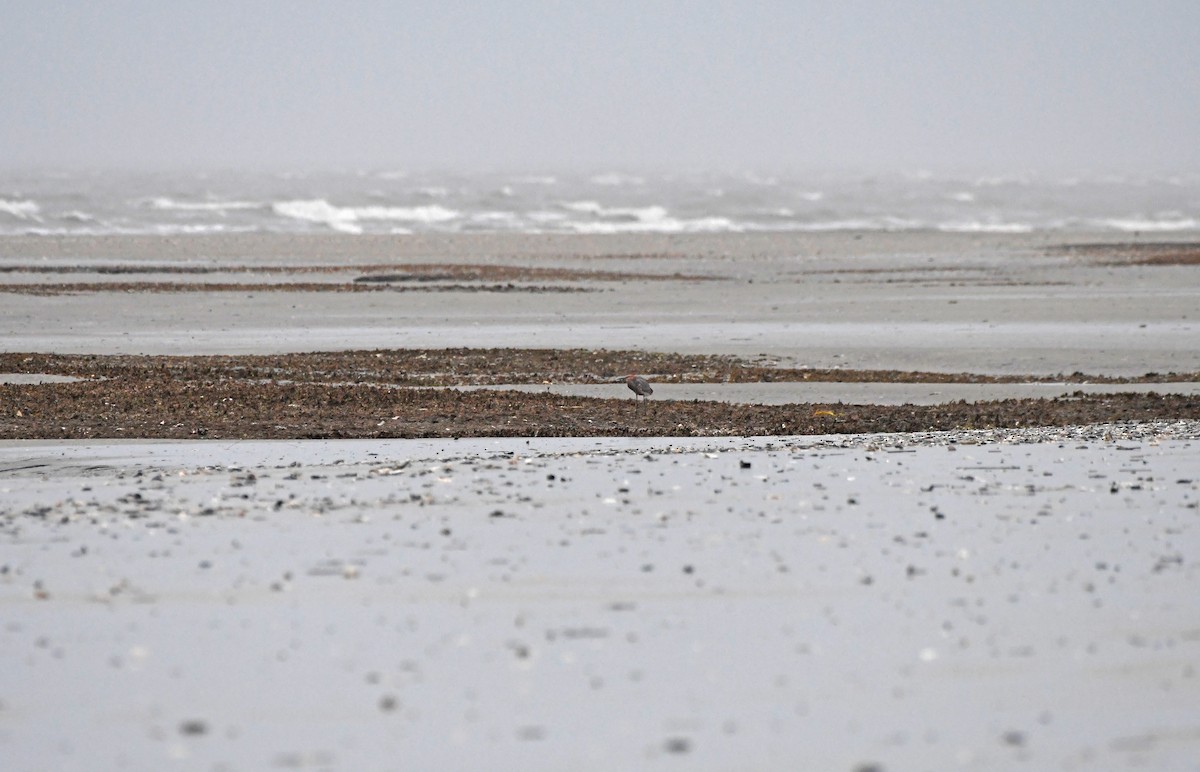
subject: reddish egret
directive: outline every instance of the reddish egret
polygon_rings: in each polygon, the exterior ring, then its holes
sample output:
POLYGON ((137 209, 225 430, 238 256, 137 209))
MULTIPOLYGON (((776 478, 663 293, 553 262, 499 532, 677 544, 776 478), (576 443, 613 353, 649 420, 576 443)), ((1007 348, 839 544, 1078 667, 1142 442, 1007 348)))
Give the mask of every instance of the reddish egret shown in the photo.
POLYGON ((653 390, 648 381, 642 376, 635 374, 629 374, 624 380, 628 388, 635 393, 635 399, 648 397, 649 395, 653 394, 653 390))

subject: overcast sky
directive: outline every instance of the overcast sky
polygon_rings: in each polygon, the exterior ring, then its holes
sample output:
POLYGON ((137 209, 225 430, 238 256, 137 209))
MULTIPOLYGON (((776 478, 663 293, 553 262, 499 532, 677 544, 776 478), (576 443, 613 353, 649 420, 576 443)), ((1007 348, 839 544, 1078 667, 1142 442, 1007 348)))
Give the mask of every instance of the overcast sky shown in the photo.
POLYGON ((871 168, 1195 171, 1200 167, 1200 4, 1199 0, 1112 2, 1104 0, 685 2, 614 0, 599 2, 341 0, 337 2, 226 0, 5 0, 0 7, 0 167, 222 168, 678 169, 871 168))

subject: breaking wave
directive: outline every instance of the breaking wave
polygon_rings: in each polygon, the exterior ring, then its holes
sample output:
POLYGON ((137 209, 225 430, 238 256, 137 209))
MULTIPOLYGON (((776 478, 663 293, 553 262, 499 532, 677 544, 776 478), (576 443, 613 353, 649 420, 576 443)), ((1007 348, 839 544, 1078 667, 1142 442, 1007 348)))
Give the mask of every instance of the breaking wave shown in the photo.
POLYGON ((1176 232, 1196 230, 1200 230, 1200 219, 1180 216, 1172 216, 1161 218, 1108 218, 1096 221, 1095 225, 1105 229, 1110 229, 1122 232, 1176 232))
POLYGON ((222 212, 234 210, 250 210, 262 208, 262 204, 246 201, 202 201, 198 202, 186 201, 180 201, 166 197, 154 197, 147 202, 150 207, 158 210, 196 212, 222 212))
POLYGON ((324 225, 334 230, 347 233, 363 233, 362 223, 366 221, 392 221, 427 224, 444 223, 461 217, 459 212, 438 205, 407 207, 372 206, 354 207, 334 206, 324 199, 282 201, 272 204, 272 212, 281 217, 324 225))
POLYGON ((527 173, 504 172, 469 174, 380 170, 376 172, 318 172, 107 175, 81 173, 0 174, 0 235, 41 233, 82 234, 191 234, 233 232, 338 233, 480 232, 589 234, 723 232, 928 231, 972 234, 1086 231, 1100 233, 1200 233, 1200 174, 1053 177, 1029 173, 941 176, 926 172, 907 174, 735 174, 527 173))
POLYGON ((39 220, 40 207, 35 201, 24 199, 10 199, 0 198, 0 214, 4 214, 22 220, 39 220))

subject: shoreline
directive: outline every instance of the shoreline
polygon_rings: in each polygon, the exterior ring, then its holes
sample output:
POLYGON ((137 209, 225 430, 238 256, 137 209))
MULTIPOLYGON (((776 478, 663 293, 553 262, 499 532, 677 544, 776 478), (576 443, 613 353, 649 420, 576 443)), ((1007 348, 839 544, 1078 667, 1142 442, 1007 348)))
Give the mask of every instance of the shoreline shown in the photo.
POLYGON ((880 253, 906 254, 927 250, 931 244, 943 244, 947 249, 1060 250, 1079 254, 1111 252, 1118 248, 1153 249, 1156 244, 1196 246, 1200 241, 1200 232, 1147 231, 1119 232, 1083 229, 1039 230, 1020 233, 958 232, 935 230, 845 230, 796 230, 693 233, 627 233, 605 234, 519 233, 504 232, 373 234, 254 232, 222 234, 106 234, 0 235, 0 260, 13 260, 26 257, 140 260, 151 252, 163 258, 248 258, 271 252, 310 262, 320 258, 363 257, 380 254, 407 259, 435 254, 442 261, 481 256, 582 257, 616 257, 667 258, 684 255, 695 257, 742 254, 770 257, 785 257, 808 253, 842 257, 861 254, 864 241, 882 246, 880 253))

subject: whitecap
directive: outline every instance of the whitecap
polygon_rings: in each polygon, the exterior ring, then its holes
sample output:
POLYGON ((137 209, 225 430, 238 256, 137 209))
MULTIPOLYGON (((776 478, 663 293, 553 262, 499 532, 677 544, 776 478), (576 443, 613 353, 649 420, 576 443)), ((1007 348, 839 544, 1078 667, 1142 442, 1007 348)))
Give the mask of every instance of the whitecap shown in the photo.
POLYGON ((795 229, 802 231, 822 232, 831 231, 879 230, 883 229, 877 222, 867 219, 841 219, 837 220, 818 221, 796 224, 795 229))
POLYGON ((172 211, 200 211, 223 212, 229 210, 247 210, 259 208, 261 204, 246 201, 181 201, 165 197, 155 197, 149 200, 148 205, 154 209, 172 211))
POLYGON ((601 203, 590 200, 580 200, 582 201, 564 202, 560 205, 565 209, 576 212, 598 214, 602 209, 601 203))
POLYGON ((26 199, 8 199, 0 198, 0 212, 22 220, 40 220, 40 207, 35 201, 26 199))
POLYGON ((796 224, 795 229, 802 231, 824 232, 835 231, 909 231, 925 229, 927 225, 920 221, 888 215, 874 218, 851 218, 835 220, 818 221, 796 224))
POLYGON ((0 229, 0 235, 61 236, 67 235, 80 236, 109 236, 113 235, 128 236, 154 235, 161 236, 182 236, 221 233, 247 233, 258 232, 254 227, 233 227, 217 224, 194 224, 190 225, 172 224, 162 224, 150 226, 131 227, 104 225, 100 227, 28 227, 21 229, 0 229))
POLYGON ((950 233, 983 233, 1014 234, 1029 233, 1034 230, 1034 226, 1026 223, 979 221, 965 221, 944 223, 937 226, 937 230, 950 233))
POLYGON ((572 202, 563 202, 562 207, 571 211, 603 218, 620 219, 644 222, 653 222, 662 221, 667 218, 667 209, 658 205, 653 205, 645 207, 606 207, 593 200, 584 200, 572 202))
POLYGON ((198 235, 228 233, 240 233, 253 232, 254 228, 246 227, 232 227, 220 224, 211 223, 209 224, 163 224, 154 226, 147 231, 159 235, 198 235))
POLYGON ((495 221, 500 222, 513 222, 517 220, 517 215, 511 212, 495 210, 493 211, 483 211, 476 213, 471 216, 472 220, 479 222, 495 221))
POLYGON ((449 221, 460 217, 460 212, 438 205, 426 205, 411 207, 398 207, 378 206, 338 208, 350 213, 355 220, 394 220, 427 223, 439 223, 449 221))
POLYGON ((295 200, 272 203, 272 211, 277 215, 293 219, 325 225, 335 230, 348 233, 362 233, 362 228, 356 224, 354 214, 345 209, 333 206, 323 199, 313 199, 309 200, 295 200))
POLYGON ((1185 217, 1154 219, 1134 217, 1127 218, 1105 218, 1095 222, 1102 227, 1125 232, 1145 231, 1158 232, 1173 232, 1193 230, 1200 230, 1200 220, 1185 217))
POLYGON ((607 218, 626 219, 646 223, 652 223, 666 221, 668 213, 666 208, 658 205, 643 207, 619 207, 603 208, 597 213, 601 216, 607 218))
POLYGON ((409 207, 369 206, 361 207, 337 207, 322 199, 276 201, 272 206, 272 211, 280 216, 324 225, 338 231, 349 233, 362 233, 364 229, 358 224, 363 221, 403 221, 429 224, 442 223, 460 217, 460 212, 436 205, 409 207))
POLYGON ((745 227, 728 218, 717 216, 713 216, 682 221, 686 232, 741 232, 745 227))
POLYGON ((685 220, 665 217, 660 219, 645 221, 634 220, 621 222, 607 221, 573 222, 568 224, 575 233, 606 235, 632 233, 688 233, 711 232, 736 232, 744 229, 728 218, 722 217, 710 217, 685 220))

